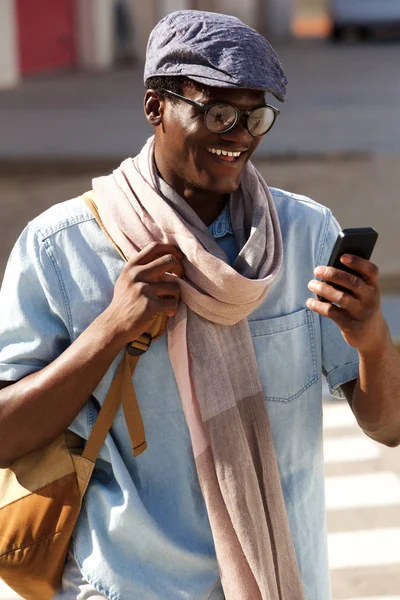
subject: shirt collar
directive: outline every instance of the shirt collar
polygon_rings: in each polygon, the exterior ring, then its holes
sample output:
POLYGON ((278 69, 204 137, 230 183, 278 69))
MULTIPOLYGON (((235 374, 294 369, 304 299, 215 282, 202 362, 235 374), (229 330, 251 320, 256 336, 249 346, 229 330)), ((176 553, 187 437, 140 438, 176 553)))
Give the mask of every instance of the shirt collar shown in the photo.
POLYGON ((233 229, 232 229, 230 213, 229 202, 227 203, 222 211, 219 215, 208 228, 210 232, 214 238, 219 238, 229 234, 233 235, 233 229))

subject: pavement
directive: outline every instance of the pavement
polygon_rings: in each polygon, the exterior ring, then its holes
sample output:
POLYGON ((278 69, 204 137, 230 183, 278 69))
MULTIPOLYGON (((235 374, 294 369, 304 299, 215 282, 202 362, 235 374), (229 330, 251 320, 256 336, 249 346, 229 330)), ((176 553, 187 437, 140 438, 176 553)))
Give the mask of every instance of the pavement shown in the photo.
POLYGON ((346 402, 339 402, 325 398, 324 406, 324 444, 326 499, 329 559, 333 600, 400 600, 400 448, 391 449, 376 443, 363 434, 346 402))

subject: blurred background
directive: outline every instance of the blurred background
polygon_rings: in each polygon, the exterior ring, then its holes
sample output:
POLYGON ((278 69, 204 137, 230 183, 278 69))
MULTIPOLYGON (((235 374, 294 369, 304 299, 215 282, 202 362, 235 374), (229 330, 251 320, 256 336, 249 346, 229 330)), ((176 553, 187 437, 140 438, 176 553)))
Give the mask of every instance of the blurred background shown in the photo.
MULTIPOLYGON (((267 36, 278 51, 289 80, 288 97, 275 128, 263 140, 254 159, 269 185, 307 195, 331 208, 343 227, 372 226, 381 234, 372 259, 380 266, 383 307, 395 344, 400 343, 400 0, 0 0, 0 278, 12 246, 27 221, 49 206, 91 189, 91 177, 109 172, 123 158, 137 153, 151 132, 143 118, 143 64, 148 34, 161 17, 177 9, 191 8, 234 14, 267 36)), ((325 452, 330 562, 334 600, 400 600, 400 450, 381 447, 359 432, 347 404, 325 398, 325 452)), ((16 598, 0 583, 0 600, 16 598)))

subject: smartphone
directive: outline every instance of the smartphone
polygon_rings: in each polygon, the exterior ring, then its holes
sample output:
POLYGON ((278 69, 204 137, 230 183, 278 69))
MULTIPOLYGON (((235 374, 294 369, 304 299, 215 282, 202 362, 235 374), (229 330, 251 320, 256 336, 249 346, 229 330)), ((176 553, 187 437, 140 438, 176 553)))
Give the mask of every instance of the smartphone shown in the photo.
MULTIPOLYGON (((379 234, 371 227, 363 228, 349 228, 341 230, 339 233, 327 265, 339 269, 343 270, 361 277, 360 273, 356 272, 340 261, 340 257, 344 254, 352 254, 363 258, 369 260, 371 256, 379 234)), ((327 302, 328 300, 318 295, 318 300, 327 302)), ((332 286, 338 289, 343 290, 342 286, 332 286)))

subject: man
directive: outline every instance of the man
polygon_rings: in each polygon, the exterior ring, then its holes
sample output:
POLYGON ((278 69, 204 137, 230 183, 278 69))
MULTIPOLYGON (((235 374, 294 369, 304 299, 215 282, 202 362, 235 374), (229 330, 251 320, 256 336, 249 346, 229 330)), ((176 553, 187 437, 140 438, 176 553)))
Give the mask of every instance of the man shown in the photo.
POLYGON ((8 466, 19 457, 47 444, 67 427, 87 439, 127 344, 145 332, 159 313, 169 316, 168 329, 141 357, 133 379, 146 434, 147 450, 133 458, 122 413, 118 414, 99 458, 88 490, 60 587, 54 598, 265 600, 330 600, 323 487, 321 373, 336 397, 347 397, 361 427, 372 438, 390 446, 400 443, 400 364, 380 309, 377 266, 351 255, 344 259, 360 276, 325 267, 339 229, 329 210, 306 198, 268 188, 248 159, 279 116, 268 97, 284 100, 286 80, 276 54, 265 39, 233 17, 195 11, 180 11, 164 18, 151 33, 145 69, 145 114, 155 133, 137 158, 126 160, 114 174, 94 181, 95 201, 106 232, 129 259, 126 266, 80 197, 53 207, 30 223, 13 249, 2 289, 0 319, 0 378, 4 381, 0 397, 1 466, 8 466), (309 289, 329 302, 310 298, 309 289))

